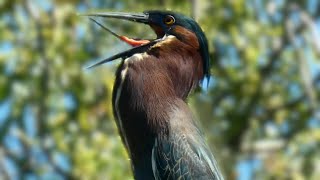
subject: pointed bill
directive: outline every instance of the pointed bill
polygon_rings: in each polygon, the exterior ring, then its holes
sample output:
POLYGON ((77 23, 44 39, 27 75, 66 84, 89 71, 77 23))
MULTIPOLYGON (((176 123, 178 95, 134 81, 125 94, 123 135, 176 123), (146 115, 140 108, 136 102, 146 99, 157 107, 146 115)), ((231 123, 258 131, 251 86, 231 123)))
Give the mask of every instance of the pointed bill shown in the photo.
POLYGON ((121 19, 136 22, 147 24, 149 21, 149 16, 148 14, 140 13, 127 13, 115 12, 111 12, 109 13, 93 13, 79 14, 82 16, 100 17, 110 18, 121 19))

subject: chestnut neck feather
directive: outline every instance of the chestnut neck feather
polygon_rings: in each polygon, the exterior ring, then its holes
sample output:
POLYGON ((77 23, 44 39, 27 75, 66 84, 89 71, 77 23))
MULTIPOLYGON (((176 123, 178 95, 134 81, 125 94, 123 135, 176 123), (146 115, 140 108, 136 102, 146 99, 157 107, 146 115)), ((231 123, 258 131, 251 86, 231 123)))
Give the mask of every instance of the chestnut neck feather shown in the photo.
POLYGON ((199 43, 196 35, 192 32, 180 26, 176 26, 172 31, 176 37, 171 36, 162 42, 158 43, 154 46, 147 52, 148 54, 156 57, 160 63, 159 67, 154 68, 164 68, 169 77, 173 84, 171 88, 174 88, 175 96, 184 100, 185 100, 190 92, 196 87, 203 78, 204 73, 202 67, 203 63, 199 51, 199 43))
POLYGON ((134 166, 139 166, 139 163, 144 164, 144 162, 139 162, 139 159, 146 159, 140 157, 147 157, 153 146, 155 137, 160 136, 165 136, 168 132, 168 125, 170 109, 176 103, 179 98, 185 101, 190 92, 198 85, 203 76, 203 66, 201 56, 199 52, 199 46, 196 35, 189 31, 182 28, 177 28, 173 30, 176 32, 175 36, 169 36, 163 41, 156 44, 145 53, 139 55, 139 58, 133 57, 126 60, 122 63, 117 71, 113 97, 113 107, 120 112, 115 114, 122 139, 126 141, 132 162, 134 166), (117 103, 116 98, 119 88, 122 88, 119 98, 117 103), (119 126, 121 120, 121 130, 119 126), (123 78, 124 72, 126 72, 123 78))

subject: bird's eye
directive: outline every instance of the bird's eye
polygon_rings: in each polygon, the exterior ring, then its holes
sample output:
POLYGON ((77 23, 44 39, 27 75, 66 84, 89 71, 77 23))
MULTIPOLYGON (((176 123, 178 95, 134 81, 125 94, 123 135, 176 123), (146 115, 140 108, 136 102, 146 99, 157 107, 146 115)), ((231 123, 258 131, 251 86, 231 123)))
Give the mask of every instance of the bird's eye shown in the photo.
POLYGON ((164 18, 164 23, 167 25, 173 25, 171 24, 175 23, 175 18, 173 16, 169 15, 164 18))

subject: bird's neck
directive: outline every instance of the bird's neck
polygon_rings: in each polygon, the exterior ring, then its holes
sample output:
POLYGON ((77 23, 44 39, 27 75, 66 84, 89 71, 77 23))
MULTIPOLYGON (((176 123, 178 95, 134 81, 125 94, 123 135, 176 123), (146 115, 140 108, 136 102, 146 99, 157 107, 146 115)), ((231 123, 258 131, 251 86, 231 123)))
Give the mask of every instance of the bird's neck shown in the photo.
POLYGON ((172 110, 172 106, 178 101, 185 100, 190 92, 200 81, 202 74, 202 65, 199 52, 191 46, 179 40, 173 36, 169 36, 165 40, 151 48, 148 52, 141 54, 137 54, 123 61, 117 72, 113 96, 113 101, 114 113, 117 120, 117 124, 122 138, 128 150, 134 164, 139 164, 139 159, 143 159, 146 153, 150 153, 156 136, 165 136, 168 132, 169 116, 172 110))
MULTIPOLYGON (((158 43, 149 50, 148 54, 157 58, 158 59, 155 60, 159 62, 156 68, 161 68, 168 77, 169 81, 168 86, 173 89, 176 97, 185 100, 191 91, 197 86, 198 86, 199 82, 203 77, 202 61, 201 56, 199 52, 199 45, 197 41, 197 37, 193 34, 188 34, 187 31, 183 33, 176 33, 179 35, 175 36, 169 35, 163 42, 158 43)), ((160 86, 163 84, 159 83, 158 85, 160 86)))

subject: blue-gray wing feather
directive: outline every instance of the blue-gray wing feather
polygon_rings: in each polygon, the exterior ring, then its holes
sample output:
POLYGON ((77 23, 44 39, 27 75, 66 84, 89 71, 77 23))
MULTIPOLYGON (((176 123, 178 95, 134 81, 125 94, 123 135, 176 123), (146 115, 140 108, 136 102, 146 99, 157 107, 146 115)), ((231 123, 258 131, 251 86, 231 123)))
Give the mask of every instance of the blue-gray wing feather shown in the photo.
MULTIPOLYGON (((217 166, 214 158, 204 142, 203 139, 200 139, 196 142, 189 138, 188 135, 177 133, 171 133, 168 138, 163 138, 159 137, 155 142, 152 153, 152 165, 155 179, 186 179, 184 180, 195 179, 203 180, 210 179, 214 179, 219 180, 223 178, 217 166)), ((199 136, 198 138, 203 138, 199 136)))

